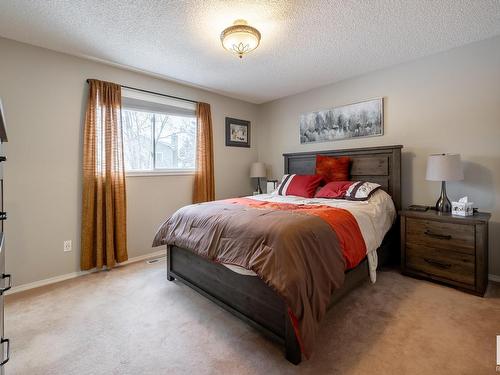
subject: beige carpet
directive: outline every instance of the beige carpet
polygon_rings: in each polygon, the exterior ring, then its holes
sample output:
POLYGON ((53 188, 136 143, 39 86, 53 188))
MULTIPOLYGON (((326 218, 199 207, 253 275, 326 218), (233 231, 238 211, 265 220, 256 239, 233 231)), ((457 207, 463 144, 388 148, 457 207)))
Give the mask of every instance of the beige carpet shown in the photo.
POLYGON ((326 315, 313 358, 296 367, 285 361, 281 349, 244 323, 187 287, 175 282, 167 282, 165 275, 165 261, 152 265, 139 263, 7 297, 6 309, 6 335, 12 339, 12 356, 6 369, 8 374, 50 375, 93 374, 295 374, 495 374, 495 334, 500 334, 500 286, 491 284, 486 298, 480 298, 438 285, 405 277, 394 271, 380 272, 376 285, 365 284, 345 298, 326 315))

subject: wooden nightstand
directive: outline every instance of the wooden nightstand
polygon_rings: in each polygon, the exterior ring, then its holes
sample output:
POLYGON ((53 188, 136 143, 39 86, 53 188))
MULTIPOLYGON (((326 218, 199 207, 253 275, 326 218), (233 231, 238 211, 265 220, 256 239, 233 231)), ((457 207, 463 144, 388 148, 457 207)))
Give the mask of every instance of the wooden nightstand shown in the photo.
POLYGON ((459 217, 446 213, 439 213, 434 210, 420 212, 404 210, 400 212, 401 218, 401 262, 402 272, 407 275, 437 281, 483 297, 488 281, 488 222, 490 217, 490 213, 478 213, 473 216, 465 217, 459 217))

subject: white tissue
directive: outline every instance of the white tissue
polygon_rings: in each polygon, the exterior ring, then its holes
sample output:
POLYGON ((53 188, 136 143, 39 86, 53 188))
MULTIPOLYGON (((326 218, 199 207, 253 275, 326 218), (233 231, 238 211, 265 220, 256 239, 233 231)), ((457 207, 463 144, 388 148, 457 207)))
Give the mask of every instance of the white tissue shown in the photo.
POLYGON ((465 216, 469 216, 473 215, 473 202, 470 202, 467 196, 460 198, 458 202, 452 202, 452 215, 465 216))

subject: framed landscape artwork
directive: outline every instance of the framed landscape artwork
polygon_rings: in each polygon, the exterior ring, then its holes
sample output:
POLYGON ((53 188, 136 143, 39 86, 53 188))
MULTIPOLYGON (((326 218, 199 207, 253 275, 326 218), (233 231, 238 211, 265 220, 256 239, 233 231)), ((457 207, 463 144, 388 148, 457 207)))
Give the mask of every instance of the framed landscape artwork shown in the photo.
POLYGON ((226 123, 226 146, 245 147, 250 147, 250 121, 241 120, 232 118, 226 117, 225 121, 226 123))
POLYGON ((370 100, 338 107, 332 109, 306 113, 301 115, 300 120, 300 144, 332 141, 353 138, 379 136, 383 135, 384 130, 383 115, 383 98, 378 98, 370 100))

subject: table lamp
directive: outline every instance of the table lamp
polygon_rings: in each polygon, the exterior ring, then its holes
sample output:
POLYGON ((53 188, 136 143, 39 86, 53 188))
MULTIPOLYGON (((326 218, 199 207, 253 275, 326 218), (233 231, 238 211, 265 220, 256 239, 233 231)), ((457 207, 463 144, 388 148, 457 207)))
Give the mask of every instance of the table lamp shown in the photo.
POLYGON ((427 165, 426 180, 433 181, 442 181, 441 190, 441 195, 436 204, 436 210, 440 212, 451 212, 451 204, 446 193, 446 181, 459 181, 464 179, 464 177, 460 154, 434 154, 429 155, 427 165))
POLYGON ((259 162, 253 162, 251 166, 250 173, 250 177, 253 178, 257 178, 257 190, 259 194, 262 194, 262 190, 260 184, 260 178, 263 178, 267 176, 265 163, 259 162))

